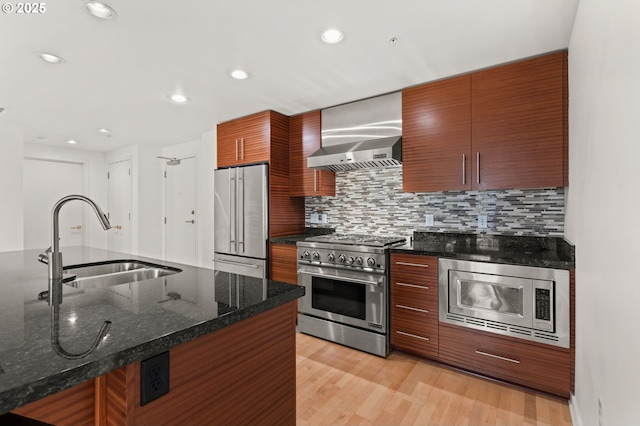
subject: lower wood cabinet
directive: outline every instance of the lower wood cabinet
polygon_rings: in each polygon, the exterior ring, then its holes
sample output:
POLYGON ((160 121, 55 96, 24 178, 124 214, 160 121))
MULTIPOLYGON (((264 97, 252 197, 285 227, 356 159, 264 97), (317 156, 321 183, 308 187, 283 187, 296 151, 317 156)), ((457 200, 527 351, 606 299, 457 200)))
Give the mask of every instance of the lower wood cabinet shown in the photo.
POLYGON ((297 246, 294 244, 270 244, 270 253, 269 266, 270 264, 269 278, 272 280, 293 284, 297 284, 297 246))
POLYGON ((390 317, 391 343, 396 349, 431 358, 438 358, 438 295, 437 258, 418 255, 391 253, 391 300, 390 317))
POLYGON ((170 388, 169 393, 143 406, 140 405, 140 362, 136 362, 17 409, 13 413, 61 426, 98 425, 201 425, 208 424, 235 425, 296 425, 295 308, 294 301, 216 331, 170 349, 170 388))
POLYGON ((448 364, 499 379, 530 387, 568 398, 571 390, 571 350, 521 341, 476 330, 471 330, 446 324, 439 324, 439 337, 440 341, 439 352, 440 360, 448 364))
MULTIPOLYGON (((571 348, 562 348, 438 322, 438 257, 401 253, 391 253, 390 288, 390 341, 394 349, 411 353, 479 374, 568 398, 573 389, 574 329, 571 330, 571 348)), ((573 271, 571 277, 571 324, 575 323, 574 310, 575 285, 573 271)))

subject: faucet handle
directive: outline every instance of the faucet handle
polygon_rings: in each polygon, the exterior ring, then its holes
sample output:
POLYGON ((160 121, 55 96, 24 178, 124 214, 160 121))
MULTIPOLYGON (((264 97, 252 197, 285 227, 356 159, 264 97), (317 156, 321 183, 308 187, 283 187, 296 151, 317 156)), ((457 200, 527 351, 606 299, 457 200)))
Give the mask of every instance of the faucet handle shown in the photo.
POLYGON ((38 261, 44 264, 48 264, 49 263, 48 258, 48 254, 51 253, 52 249, 51 245, 49 248, 44 251, 44 252, 39 254, 37 258, 38 261))

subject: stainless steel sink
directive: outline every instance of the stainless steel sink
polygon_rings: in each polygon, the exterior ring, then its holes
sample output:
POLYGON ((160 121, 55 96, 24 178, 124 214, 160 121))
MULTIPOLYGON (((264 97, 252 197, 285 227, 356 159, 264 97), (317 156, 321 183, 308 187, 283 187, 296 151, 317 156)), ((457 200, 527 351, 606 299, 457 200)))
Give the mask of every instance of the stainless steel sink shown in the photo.
POLYGON ((63 269, 64 276, 63 280, 67 285, 78 288, 94 288, 110 286, 152 279, 174 274, 183 271, 181 269, 137 260, 115 260, 109 261, 66 266, 63 269))

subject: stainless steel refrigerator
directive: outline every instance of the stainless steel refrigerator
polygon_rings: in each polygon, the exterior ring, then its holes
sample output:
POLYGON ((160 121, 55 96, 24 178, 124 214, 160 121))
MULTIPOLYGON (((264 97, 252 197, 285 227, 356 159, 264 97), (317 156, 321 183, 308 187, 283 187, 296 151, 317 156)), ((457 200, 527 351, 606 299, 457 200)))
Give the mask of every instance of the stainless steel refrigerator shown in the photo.
POLYGON ((268 172, 266 163, 257 165, 228 168, 215 170, 214 239, 214 254, 215 270, 261 278, 266 278, 268 251, 267 247, 268 233, 268 172))

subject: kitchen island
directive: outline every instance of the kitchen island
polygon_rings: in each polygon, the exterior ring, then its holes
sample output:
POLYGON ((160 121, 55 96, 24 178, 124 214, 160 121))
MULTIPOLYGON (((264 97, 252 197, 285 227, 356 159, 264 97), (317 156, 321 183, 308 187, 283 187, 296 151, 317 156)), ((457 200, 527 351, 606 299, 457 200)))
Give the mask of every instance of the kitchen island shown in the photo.
POLYGON ((295 423, 295 300, 305 294, 302 288, 287 284, 86 247, 62 248, 65 266, 116 259, 140 260, 180 269, 179 273, 141 281, 109 286, 63 286, 63 301, 55 318, 60 323, 54 328, 52 310, 41 295, 48 287, 47 266, 37 263, 37 250, 0 253, 0 413, 11 411, 54 424, 200 424, 295 423), (141 406, 141 361, 169 351, 169 393, 141 406), (97 349, 81 359, 71 359, 63 354, 79 354, 90 348, 104 321, 112 322, 108 334, 97 349), (65 349, 62 354, 54 346, 65 349), (52 328, 60 331, 52 335, 52 328))

